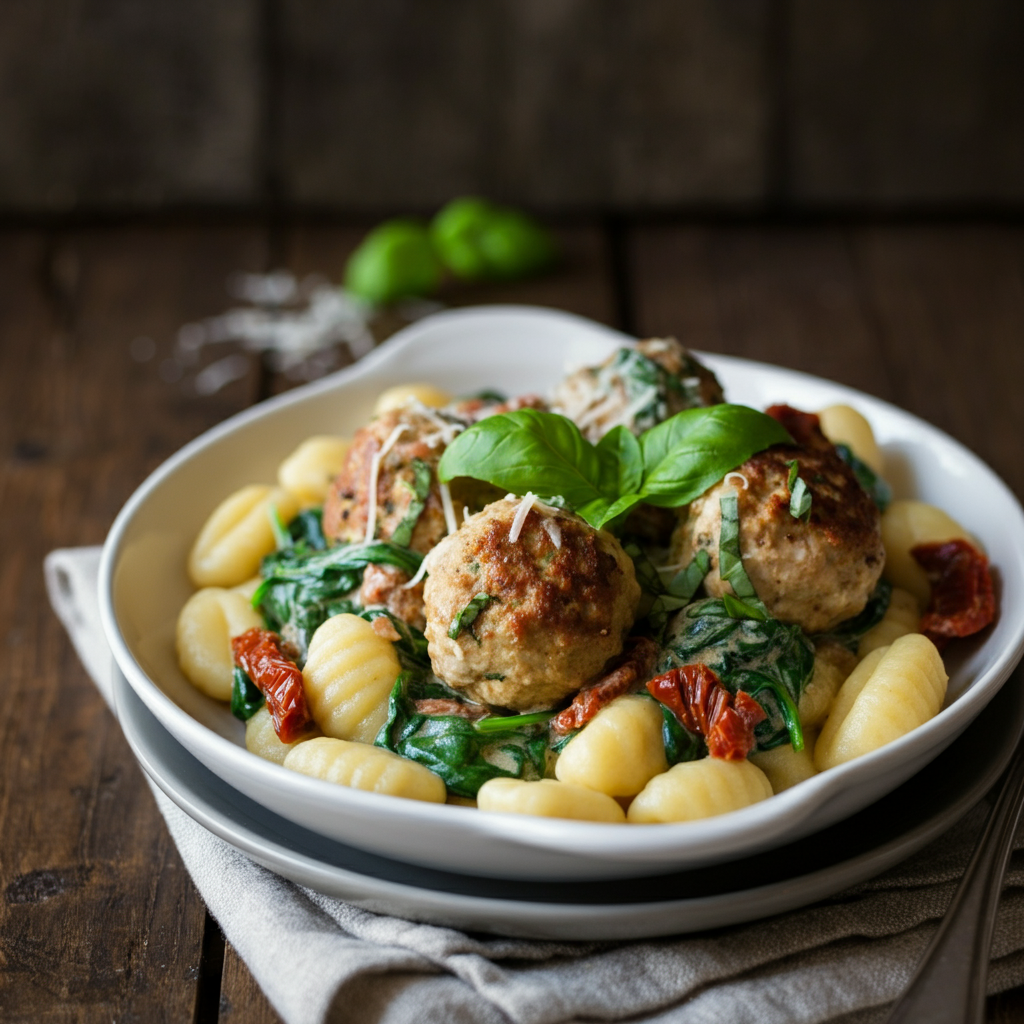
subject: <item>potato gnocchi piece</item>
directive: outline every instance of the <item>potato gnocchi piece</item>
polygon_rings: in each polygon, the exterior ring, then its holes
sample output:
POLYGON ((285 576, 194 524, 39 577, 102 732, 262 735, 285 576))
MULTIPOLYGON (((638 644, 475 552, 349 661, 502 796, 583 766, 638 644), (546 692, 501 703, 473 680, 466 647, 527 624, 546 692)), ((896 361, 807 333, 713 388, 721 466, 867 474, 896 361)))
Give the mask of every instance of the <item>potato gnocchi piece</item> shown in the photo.
POLYGON ((387 716, 388 699, 401 669, 393 644, 377 635, 369 622, 355 615, 346 613, 334 616, 322 624, 312 635, 303 672, 304 690, 311 714, 326 737, 372 744, 387 716))
POLYGON ((764 772, 748 760, 734 762, 708 757, 701 760, 680 763, 652 779, 630 805, 626 820, 638 824, 680 822, 710 817, 738 810, 772 796, 772 788, 764 772))
POLYGON ((279 486, 292 494, 305 506, 321 505, 326 498, 331 484, 342 468, 351 442, 346 439, 330 436, 314 436, 305 440, 280 465, 278 471, 279 486))
POLYGON ((441 408, 451 403, 453 396, 427 383, 418 382, 394 386, 386 390, 379 395, 374 407, 373 415, 378 416, 385 412, 400 408, 407 404, 411 400, 415 400, 428 407, 441 408))
POLYGON ((883 476, 884 458, 877 444, 871 426, 865 417, 855 409, 847 405, 838 404, 822 409, 819 413, 820 426, 827 439, 834 444, 846 444, 854 455, 864 463, 878 476, 883 476))
POLYGON ((278 737, 274 727, 272 717, 267 707, 263 706, 246 721, 245 744, 248 751, 262 758, 282 765, 288 753, 300 743, 321 735, 320 729, 314 729, 291 743, 283 743, 278 737))
POLYGON ((813 758, 816 736, 816 729, 805 729, 804 734, 805 747, 800 751, 796 751, 787 743, 768 751, 761 751, 750 755, 750 761, 765 773, 774 794, 778 794, 817 774, 813 758))
POLYGON ((955 539, 966 539, 977 546, 977 543, 963 527, 942 510, 926 503, 912 500, 899 500, 892 503, 883 514, 881 520, 882 537, 886 555, 883 575, 896 586, 910 592, 918 601, 921 607, 927 607, 930 599, 930 586, 926 574, 910 553, 912 548, 920 544, 939 542, 955 539))
POLYGON ((329 737, 319 737, 301 742, 288 752, 283 762, 284 767, 302 774, 346 787, 428 802, 445 803, 447 790, 442 779, 425 767, 381 747, 329 737))
POLYGON ((888 744, 928 721, 938 713, 945 696, 948 679, 939 652, 931 641, 919 634, 907 634, 894 641, 892 645, 872 651, 850 676, 840 692, 815 748, 815 765, 820 770, 834 767, 888 744))
POLYGON ((833 700, 844 682, 857 663, 855 655, 840 644, 833 641, 823 641, 816 646, 813 673, 800 698, 798 708, 801 725, 805 728, 820 726, 828 716, 833 700))
POLYGON ((212 698, 224 701, 231 700, 234 663, 230 640, 254 627, 263 627, 262 619, 242 594, 219 588, 206 588, 194 594, 186 603, 179 614, 176 627, 176 646, 178 661, 182 671, 192 684, 212 698))
POLYGON ((299 501, 285 490, 263 485, 249 485, 232 494, 215 509, 202 528, 189 555, 188 564, 189 576, 197 587, 236 587, 257 574, 263 557, 275 550, 276 545, 270 515, 273 507, 283 522, 287 522, 299 512, 299 501))
POLYGON ((889 606, 882 620, 861 638, 858 648, 858 657, 863 658, 872 651, 880 647, 888 646, 901 636, 919 632, 921 612, 917 599, 908 591, 894 586, 889 606))
POLYGON ((602 709, 562 750, 555 767, 555 775, 558 780, 598 791, 613 797, 629 797, 638 794, 651 778, 667 770, 662 734, 663 717, 658 703, 640 695, 618 697, 602 709))
POLYGON ((493 778, 484 783, 477 795, 478 806, 481 810, 546 817, 614 823, 625 823, 626 817, 621 806, 610 796, 587 787, 549 779, 530 781, 508 778, 493 778))

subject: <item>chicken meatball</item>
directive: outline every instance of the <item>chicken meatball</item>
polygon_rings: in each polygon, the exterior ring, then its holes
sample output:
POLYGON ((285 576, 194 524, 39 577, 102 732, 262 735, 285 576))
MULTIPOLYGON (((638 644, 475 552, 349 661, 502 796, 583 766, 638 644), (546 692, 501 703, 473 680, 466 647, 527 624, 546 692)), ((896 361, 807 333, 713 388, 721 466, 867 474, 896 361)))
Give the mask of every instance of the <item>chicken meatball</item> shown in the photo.
POLYGON ((719 498, 730 491, 737 494, 740 552, 744 567, 756 592, 772 616, 784 622, 798 624, 808 633, 824 632, 862 611, 882 572, 884 559, 878 508, 818 428, 817 417, 780 406, 767 411, 782 421, 798 444, 774 446, 753 456, 737 470, 693 502, 672 539, 673 561, 686 562, 701 548, 710 555, 711 569, 703 584, 712 597, 732 592, 717 572, 721 521, 719 498), (791 514, 788 478, 793 460, 812 497, 809 515, 800 520, 791 514))
POLYGON ((361 542, 366 534, 368 518, 373 505, 376 538, 394 541, 422 553, 429 551, 448 531, 435 469, 445 448, 462 426, 448 422, 439 412, 412 405, 384 412, 356 433, 341 472, 333 483, 323 509, 323 530, 329 540, 350 543, 361 542), (375 501, 371 501, 374 460, 385 447, 377 472, 375 501))
POLYGON ((613 535, 593 528, 574 514, 536 503, 524 507, 518 499, 508 498, 490 504, 437 546, 429 557, 425 592, 428 650, 435 674, 479 703, 521 711, 553 708, 600 674, 608 660, 620 654, 634 620, 640 593, 632 562, 613 535))
POLYGON ((620 349, 600 366, 582 369, 568 376, 555 391, 554 408, 575 422, 585 437, 595 443, 613 427, 623 423, 637 435, 684 409, 717 404, 724 400, 722 389, 713 373, 699 362, 675 338, 642 340, 637 346, 620 349))

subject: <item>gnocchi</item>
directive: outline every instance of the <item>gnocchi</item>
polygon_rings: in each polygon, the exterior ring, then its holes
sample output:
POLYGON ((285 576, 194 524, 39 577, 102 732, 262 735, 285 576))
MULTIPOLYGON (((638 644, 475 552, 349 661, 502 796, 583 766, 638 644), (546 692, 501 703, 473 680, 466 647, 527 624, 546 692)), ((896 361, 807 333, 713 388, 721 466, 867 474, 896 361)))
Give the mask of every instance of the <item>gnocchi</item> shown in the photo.
POLYGON ((446 392, 428 383, 412 383, 391 387, 379 395, 374 407, 374 416, 402 407, 412 400, 430 408, 441 408, 449 404, 452 400, 452 396, 446 392))
POLYGON ((213 587, 197 591, 179 612, 176 629, 176 647, 178 662, 185 675, 200 691, 217 700, 231 700, 233 669, 232 638, 262 624, 261 618, 242 594, 213 587))
POLYGON ((249 485, 231 495, 217 507, 202 528, 189 555, 188 569, 191 580, 198 587, 233 587, 243 583, 258 573, 262 558, 274 550, 276 545, 271 517, 273 510, 286 523, 299 511, 299 501, 287 491, 261 485, 249 485))
POLYGON ((532 781, 508 778, 494 778, 484 783, 478 793, 478 806, 481 810, 546 817, 613 823, 625 823, 626 817, 621 805, 609 796, 590 788, 562 781, 547 779, 532 781))
POLYGON ((606 705, 563 749, 556 764, 555 775, 558 780, 598 791, 613 797, 631 797, 640 792, 651 778, 668 769, 662 738, 662 715, 658 704, 643 696, 623 696, 606 705))
POLYGON ((277 735, 270 712, 264 705, 246 721, 245 744, 248 751, 264 759, 282 765, 288 753, 300 743, 320 735, 320 730, 312 729, 307 735, 289 743, 282 742, 277 735))
POLYGON ((313 634, 302 675, 306 697, 314 720, 327 737, 372 744, 386 718, 389 697, 401 669, 393 644, 376 633, 369 622, 353 614, 342 613, 327 620, 313 634))
POLYGON ((446 799, 445 783, 436 775, 421 765, 376 746, 329 737, 318 737, 301 742, 288 752, 283 761, 284 768, 312 777, 346 787, 427 802, 444 803, 446 799))
POLYGON ((305 440, 278 468, 278 482, 281 488, 295 496, 303 505, 312 506, 321 504, 327 496, 331 484, 342 468, 350 442, 341 438, 330 436, 315 436, 305 440))
POLYGON ((839 404, 827 407, 819 412, 821 428, 826 437, 835 444, 846 444, 855 456, 863 462, 877 475, 881 476, 884 471, 884 459, 876 441, 871 426, 865 417, 851 406, 839 404))
POLYGON ((889 605, 882 620, 862 637, 858 645, 858 657, 862 658, 879 647, 887 646, 902 635, 919 632, 921 610, 917 600, 912 593, 894 586, 889 605))
POLYGON ((715 816, 743 808, 772 796, 772 789, 766 774, 749 760, 732 761, 708 757, 700 760, 678 763, 663 774, 655 776, 629 806, 627 820, 632 823, 645 824, 689 821, 715 816))

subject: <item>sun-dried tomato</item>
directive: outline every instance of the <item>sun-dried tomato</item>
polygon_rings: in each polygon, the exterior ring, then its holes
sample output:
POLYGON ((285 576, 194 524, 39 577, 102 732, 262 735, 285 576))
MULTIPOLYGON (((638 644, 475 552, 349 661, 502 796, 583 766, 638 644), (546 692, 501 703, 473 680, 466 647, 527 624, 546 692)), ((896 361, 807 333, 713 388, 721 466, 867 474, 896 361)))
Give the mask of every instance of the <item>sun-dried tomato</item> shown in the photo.
POLYGON ((311 726, 312 720, 304 694, 302 674, 296 663, 283 652, 280 635, 268 630, 253 628, 231 640, 235 663, 244 670, 265 698, 277 736, 284 743, 291 743, 311 726))
POLYGON ((987 557, 965 539, 955 539, 950 541, 917 545, 910 550, 912 555, 928 576, 931 587, 930 602, 920 624, 921 631, 941 650, 951 638, 968 636, 988 626, 995 618, 995 599, 991 574, 987 557))
POLYGON ((790 434, 797 445, 813 448, 819 448, 830 445, 821 430, 819 416, 814 413, 807 413, 784 404, 777 404, 769 407, 765 410, 766 414, 777 420, 790 434))
POLYGON ((635 637, 627 641, 628 646, 622 664, 595 682, 581 689, 574 698, 571 704, 551 720, 551 726, 555 732, 563 735, 581 727, 588 722, 605 706, 616 698, 635 689, 652 670, 658 651, 657 645, 650 638, 635 637))
POLYGON ((418 714, 434 716, 455 716, 473 720, 485 717, 489 714, 487 708, 480 705, 473 705, 462 703, 453 699, 441 698, 423 698, 412 701, 418 714))
POLYGON ((713 670, 701 663, 673 669, 647 683, 647 688, 652 695, 671 710, 686 729, 705 738, 710 756, 731 761, 743 761, 755 747, 754 727, 766 718, 766 713, 759 703, 743 691, 731 695, 713 670))

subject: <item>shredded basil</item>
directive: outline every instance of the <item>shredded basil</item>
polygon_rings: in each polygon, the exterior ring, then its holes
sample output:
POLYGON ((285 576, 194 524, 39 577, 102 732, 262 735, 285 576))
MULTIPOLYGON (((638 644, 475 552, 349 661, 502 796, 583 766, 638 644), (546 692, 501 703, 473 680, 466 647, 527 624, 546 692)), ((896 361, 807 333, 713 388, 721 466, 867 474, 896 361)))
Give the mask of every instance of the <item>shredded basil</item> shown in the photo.
POLYGON ((809 521, 812 502, 812 495, 804 480, 799 475, 799 463, 796 459, 786 463, 789 468, 788 487, 790 494, 789 512, 793 518, 807 522, 809 521))
POLYGON ((691 600, 710 570, 711 565, 710 556, 706 550, 699 549, 686 567, 674 576, 667 588, 669 594, 673 597, 687 603, 691 600))
POLYGON ((468 630, 479 645, 480 641, 473 629, 472 625, 485 608, 493 601, 499 600, 486 593, 478 593, 469 601, 463 609, 458 612, 452 621, 447 632, 449 639, 456 640, 463 630, 468 630))
POLYGON ((241 721, 246 722, 266 703, 264 696, 241 667, 235 666, 233 670, 233 682, 230 708, 233 715, 241 721))
POLYGON ((642 599, 637 618, 646 620, 656 640, 662 636, 670 614, 685 606, 691 599, 710 569, 710 558, 706 551, 699 550, 686 568, 678 573, 666 587, 662 577, 642 547, 632 540, 623 545, 625 551, 633 561, 636 576, 642 592, 642 599))
POLYGON ((738 502, 735 493, 720 496, 719 572, 723 581, 729 583, 737 599, 725 604, 729 614, 737 613, 739 617, 768 619, 767 610, 759 598, 743 566, 740 550, 738 502))
POLYGON ((840 443, 834 446, 839 456, 849 465, 862 489, 869 495, 878 507, 883 513, 892 500, 892 490, 889 484, 880 477, 865 463, 854 454, 848 445, 840 443))
POLYGON ((431 485, 432 472, 430 466, 421 459, 415 458, 411 462, 414 478, 413 483, 404 482, 411 493, 410 503, 404 516, 392 533, 391 540, 394 544, 404 547, 408 547, 415 527, 425 508, 431 485))

